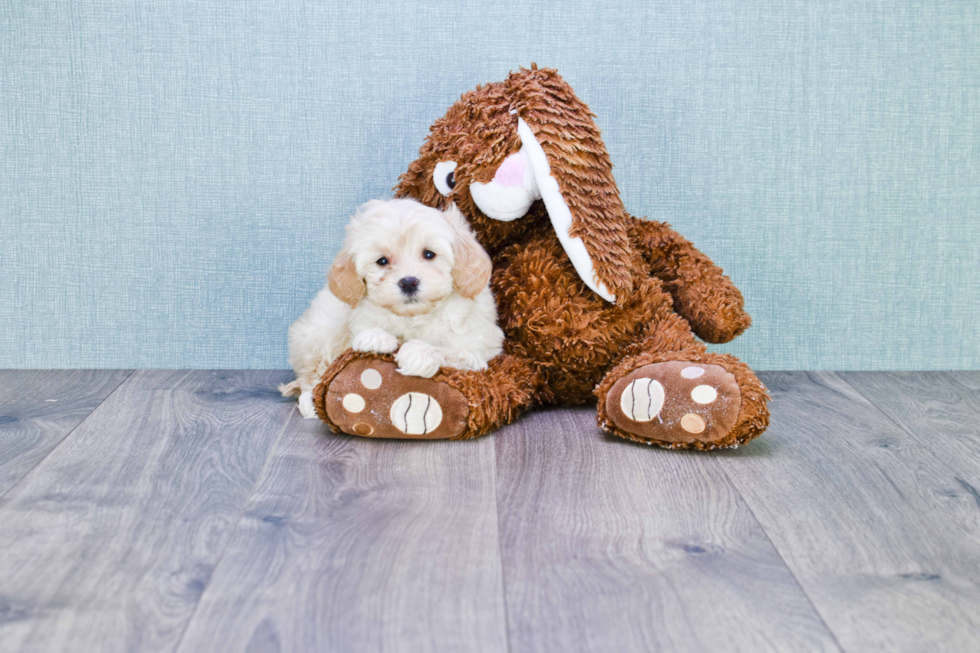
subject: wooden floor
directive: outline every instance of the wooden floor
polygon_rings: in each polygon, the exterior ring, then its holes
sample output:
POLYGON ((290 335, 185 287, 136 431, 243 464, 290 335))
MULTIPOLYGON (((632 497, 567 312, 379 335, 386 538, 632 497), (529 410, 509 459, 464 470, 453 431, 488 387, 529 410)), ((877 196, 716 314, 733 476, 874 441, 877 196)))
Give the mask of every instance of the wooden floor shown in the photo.
POLYGON ((0 651, 789 651, 980 651, 980 373, 770 373, 762 375, 773 396, 773 425, 762 439, 736 450, 708 453, 671 452, 607 437, 594 426, 594 408, 539 411, 488 437, 468 442, 379 441, 331 435, 321 423, 304 419, 273 389, 288 373, 271 371, 0 371, 0 651))

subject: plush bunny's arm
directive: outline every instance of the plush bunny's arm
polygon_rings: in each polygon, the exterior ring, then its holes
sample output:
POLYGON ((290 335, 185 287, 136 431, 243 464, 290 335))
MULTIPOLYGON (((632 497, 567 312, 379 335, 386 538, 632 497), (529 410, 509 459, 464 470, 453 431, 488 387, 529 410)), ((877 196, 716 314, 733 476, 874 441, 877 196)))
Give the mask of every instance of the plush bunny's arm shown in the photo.
POLYGON ((686 319, 697 336, 710 343, 722 343, 730 341, 750 326, 751 318, 743 309, 744 300, 740 292, 718 266, 665 223, 632 218, 629 225, 630 239, 649 267, 650 273, 664 282, 665 287, 673 298, 675 311, 686 319))

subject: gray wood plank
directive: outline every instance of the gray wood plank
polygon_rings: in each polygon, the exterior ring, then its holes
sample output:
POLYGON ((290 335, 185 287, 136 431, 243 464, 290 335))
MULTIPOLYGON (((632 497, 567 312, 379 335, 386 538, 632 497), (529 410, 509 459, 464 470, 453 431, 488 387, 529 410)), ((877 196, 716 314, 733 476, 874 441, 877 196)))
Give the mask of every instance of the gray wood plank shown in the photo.
POLYGON ((2 496, 36 465, 132 373, 128 370, 0 370, 0 496, 2 496))
POLYGON ((593 407, 534 412, 496 434, 500 526, 511 647, 513 651, 809 651, 840 650, 741 498, 721 471, 710 467, 707 454, 674 452, 643 446, 599 433, 593 407))
POLYGON ((761 374, 773 396, 773 421, 767 434, 751 445, 713 456, 711 462, 732 480, 842 646, 849 651, 980 651, 980 505, 956 482, 956 473, 909 436, 834 373, 797 373, 761 374))
POLYGON ((838 374, 872 403, 900 426, 922 446, 938 457, 959 474, 959 482, 965 491, 973 493, 980 499, 980 372, 848 372, 838 374))
POLYGON ((0 502, 0 651, 142 651, 173 650, 237 522, 275 440, 295 404, 280 399, 274 385, 288 377, 285 372, 136 372, 0 502))
POLYGON ((493 441, 490 437, 468 442, 413 442, 363 439, 332 435, 320 422, 293 417, 276 448, 230 544, 205 593, 179 649, 183 651, 506 651, 506 634, 495 505, 493 441))

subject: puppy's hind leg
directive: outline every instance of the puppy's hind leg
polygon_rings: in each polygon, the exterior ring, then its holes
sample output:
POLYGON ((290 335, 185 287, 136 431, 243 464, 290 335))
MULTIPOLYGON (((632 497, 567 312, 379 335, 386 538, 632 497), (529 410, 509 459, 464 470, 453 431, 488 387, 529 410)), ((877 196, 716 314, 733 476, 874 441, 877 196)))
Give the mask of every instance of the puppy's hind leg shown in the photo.
POLYGON ((297 377, 293 382, 279 387, 284 396, 299 396, 299 408, 302 415, 308 419, 316 416, 312 398, 312 391, 329 365, 347 348, 350 338, 347 322, 351 309, 334 297, 328 288, 324 288, 299 320, 289 328, 289 361, 297 377))
POLYGON ((300 379, 297 379, 287 384, 280 384, 278 388, 284 398, 299 395, 298 403, 299 411, 304 418, 317 418, 312 396, 312 386, 303 389, 300 379))
POLYGON ((301 393, 298 400, 298 406, 301 414, 305 419, 317 418, 317 416, 313 401, 312 393, 312 389, 308 389, 301 393))

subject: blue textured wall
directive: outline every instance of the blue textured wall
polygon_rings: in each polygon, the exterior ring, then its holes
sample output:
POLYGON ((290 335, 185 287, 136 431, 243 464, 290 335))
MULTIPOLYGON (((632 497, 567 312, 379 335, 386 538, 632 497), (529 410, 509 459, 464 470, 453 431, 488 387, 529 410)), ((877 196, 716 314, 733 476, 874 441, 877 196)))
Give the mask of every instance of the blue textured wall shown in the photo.
POLYGON ((300 2, 0 0, 0 367, 125 366, 182 367, 284 367, 286 328, 317 290, 354 205, 387 192, 416 152, 429 126, 464 90, 532 61, 557 67, 598 115, 629 211, 671 222, 725 268, 745 293, 756 326, 728 349, 760 368, 978 368, 980 355, 980 2, 940 0, 877 2, 579 0, 574 2, 300 2))

